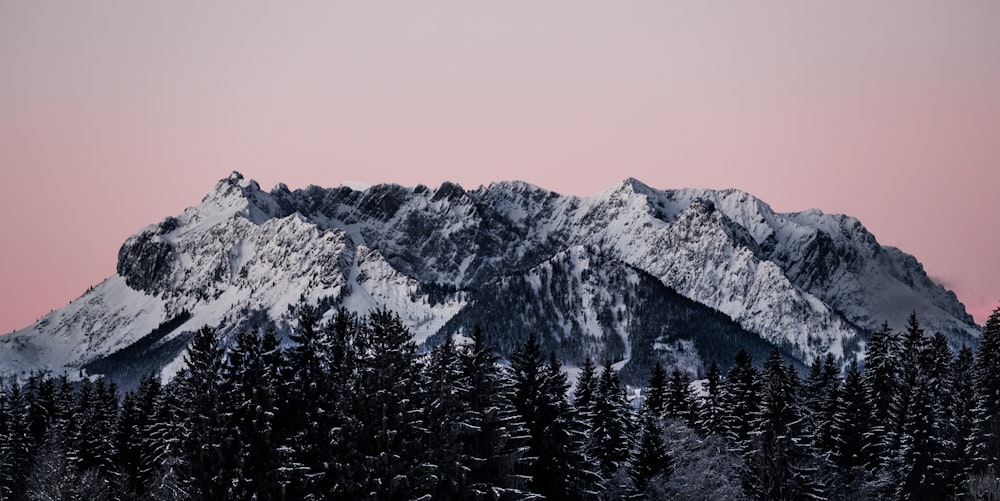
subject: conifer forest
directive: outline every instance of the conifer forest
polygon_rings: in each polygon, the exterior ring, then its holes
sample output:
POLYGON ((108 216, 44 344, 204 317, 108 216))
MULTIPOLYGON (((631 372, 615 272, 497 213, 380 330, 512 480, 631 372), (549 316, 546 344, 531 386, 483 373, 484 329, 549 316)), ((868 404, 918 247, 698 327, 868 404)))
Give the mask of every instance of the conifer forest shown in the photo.
POLYGON ((485 343, 478 327, 469 338, 448 338, 429 351, 420 351, 396 314, 383 309, 361 316, 341 311, 326 321, 306 306, 284 345, 273 329, 245 330, 223 343, 212 327, 201 328, 192 339, 182 371, 168 381, 146 375, 136 389, 122 395, 113 381, 42 374, 4 381, 0 395, 0 500, 551 500, 655 499, 725 500, 1000 499, 1000 308, 987 320, 980 346, 953 351, 944 336, 924 332, 915 313, 900 332, 885 326, 867 339, 864 360, 839 361, 831 355, 818 358, 803 372, 776 351, 762 361, 740 349, 723 374, 714 362, 696 384, 692 374, 655 365, 642 389, 626 389, 609 363, 587 360, 573 385, 554 355, 544 353, 534 336, 503 360, 485 343))

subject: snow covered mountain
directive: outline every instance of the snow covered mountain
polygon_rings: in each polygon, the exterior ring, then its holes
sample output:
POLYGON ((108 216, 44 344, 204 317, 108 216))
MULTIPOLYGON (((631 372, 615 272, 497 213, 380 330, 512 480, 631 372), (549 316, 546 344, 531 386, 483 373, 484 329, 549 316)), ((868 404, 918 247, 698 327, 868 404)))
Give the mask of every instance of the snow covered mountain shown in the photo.
POLYGON ((522 182, 501 182, 469 191, 448 182, 437 188, 386 186, 289 189, 282 184, 267 193, 255 182, 235 173, 219 182, 199 205, 140 230, 121 246, 116 274, 35 324, 0 339, 0 366, 16 372, 40 369, 131 374, 152 368, 169 376, 179 368, 186 340, 200 325, 219 325, 224 333, 270 320, 287 329, 301 303, 317 304, 324 311, 342 307, 361 312, 382 306, 398 312, 419 342, 434 343, 447 333, 464 334, 479 323, 493 343, 505 352, 534 332, 571 365, 587 357, 631 363, 637 373, 657 359, 700 370, 712 358, 726 364, 737 346, 779 347, 802 362, 829 351, 841 358, 863 350, 865 336, 885 321, 898 329, 912 310, 928 332, 943 332, 955 345, 976 343, 980 331, 954 294, 931 281, 915 258, 895 248, 881 246, 856 218, 813 211, 778 214, 762 201, 738 190, 657 190, 630 178, 602 193, 587 197, 564 196, 522 182))

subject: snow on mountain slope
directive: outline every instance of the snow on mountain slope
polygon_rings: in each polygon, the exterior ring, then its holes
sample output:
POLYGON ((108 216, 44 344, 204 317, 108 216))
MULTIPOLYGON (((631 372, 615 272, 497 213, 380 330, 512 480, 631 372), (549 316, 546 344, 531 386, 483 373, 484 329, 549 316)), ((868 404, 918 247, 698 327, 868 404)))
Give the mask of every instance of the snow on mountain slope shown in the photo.
MULTIPOLYGON (((0 363, 14 371, 44 368, 67 371, 136 343, 155 330, 162 341, 179 340, 202 325, 219 325, 225 334, 264 317, 283 325, 294 323, 294 307, 303 302, 360 311, 382 306, 398 312, 419 340, 438 339, 458 317, 470 322, 471 301, 483 299, 482 291, 547 268, 550 276, 569 277, 563 296, 579 300, 526 299, 526 308, 549 308, 552 334, 570 353, 602 352, 622 359, 652 350, 616 321, 601 323, 602 311, 621 311, 640 275, 711 311, 722 312, 744 329, 804 360, 826 351, 841 356, 856 350, 866 333, 886 321, 898 329, 909 312, 916 310, 926 331, 947 333, 955 344, 975 342, 979 331, 954 294, 929 280, 917 260, 897 249, 881 246, 857 219, 811 211, 779 215, 757 198, 736 190, 655 190, 632 178, 590 197, 563 196, 523 182, 499 182, 470 191, 449 182, 435 188, 348 184, 329 189, 314 186, 293 191, 281 184, 269 193, 237 173, 219 182, 200 204, 139 231, 121 246, 117 274, 64 308, 11 335, 0 338, 0 363), (166 322, 171 332, 155 329, 166 322)), ((168 373, 180 366, 180 352, 168 366, 168 373)), ((525 312, 506 311, 512 318, 525 312)))

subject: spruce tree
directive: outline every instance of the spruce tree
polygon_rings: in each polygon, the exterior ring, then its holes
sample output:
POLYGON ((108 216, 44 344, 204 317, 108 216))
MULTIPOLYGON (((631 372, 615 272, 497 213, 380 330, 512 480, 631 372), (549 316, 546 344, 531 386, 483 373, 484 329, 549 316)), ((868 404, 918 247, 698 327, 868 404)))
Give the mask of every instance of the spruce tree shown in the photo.
POLYGON ((715 361, 713 360, 706 375, 705 392, 701 399, 699 418, 696 428, 702 433, 707 435, 711 434, 722 435, 725 429, 724 412, 722 405, 722 399, 723 383, 721 374, 715 361))
POLYGON ((803 499, 818 496, 823 492, 816 481, 815 469, 810 461, 798 403, 796 397, 800 384, 793 368, 786 369, 778 351, 774 350, 764 364, 764 373, 762 377, 761 404, 753 424, 753 436, 750 441, 751 447, 745 455, 745 489, 753 498, 778 500, 803 499))
POLYGON ((977 393, 975 446, 976 470, 981 472, 990 469, 1000 472, 1000 362, 1000 306, 989 315, 984 327, 980 345, 976 355, 975 378, 977 393))
POLYGON ((645 398, 643 404, 642 412, 644 416, 650 416, 656 419, 661 420, 666 414, 667 390, 667 374, 662 364, 658 361, 651 371, 648 383, 645 392, 645 398))
POLYGON ((588 450, 589 456, 596 461, 597 469, 605 482, 606 489, 616 492, 629 487, 618 484, 621 473, 629 467, 630 436, 631 426, 629 410, 626 402, 624 390, 611 364, 607 361, 600 375, 594 401, 592 422, 588 450))
POLYGON ((721 406, 726 437, 733 443, 737 453, 741 454, 749 448, 749 443, 754 430, 754 416, 758 415, 762 388, 758 371, 752 364, 752 356, 742 348, 735 355, 735 364, 727 373, 721 396, 721 406))
POLYGON ((404 495, 415 497, 428 492, 432 488, 433 478, 422 467, 420 459, 423 452, 420 440, 423 435, 418 387, 419 368, 415 357, 416 347, 410 333, 395 313, 380 309, 370 313, 360 332, 357 388, 353 393, 355 411, 358 418, 358 451, 363 461, 362 470, 365 475, 361 486, 363 495, 379 500, 398 499, 404 495))
POLYGON ((902 347, 899 336, 890 329, 887 323, 883 323, 881 329, 873 334, 867 345, 863 383, 865 388, 867 405, 871 416, 871 421, 866 442, 869 449, 865 454, 869 462, 868 467, 870 471, 886 471, 889 467, 890 451, 893 447, 891 431, 893 430, 893 404, 897 390, 901 383, 901 367, 900 362, 902 347))
POLYGON ((697 398, 692 387, 692 381, 689 374, 675 367, 672 371, 668 382, 664 406, 666 418, 682 420, 690 427, 695 428, 698 415, 697 398))
POLYGON ((467 483, 459 499, 515 499, 523 496, 531 478, 518 473, 528 468, 523 459, 526 450, 527 434, 519 422, 516 410, 510 399, 511 388, 506 378, 502 375, 492 348, 484 344, 482 331, 477 325, 472 332, 473 345, 468 349, 460 351, 460 365, 467 390, 463 397, 467 406, 464 422, 466 431, 460 435, 462 466, 467 469, 467 483))
POLYGON ((867 474, 866 466, 870 463, 867 455, 871 450, 867 443, 871 438, 869 432, 871 424, 870 410, 867 401, 867 397, 857 359, 852 361, 848 368, 842 389, 839 393, 831 429, 833 449, 832 457, 838 476, 836 480, 839 486, 839 497, 848 498, 864 498, 864 485, 867 474))
POLYGON ((587 356, 584 361, 581 371, 577 379, 574 391, 573 405, 579 420, 589 427, 592 414, 593 399, 597 384, 596 368, 591 357, 587 356))
POLYGON ((220 372, 223 362, 222 351, 215 330, 207 326, 198 330, 191 342, 185 356, 186 368, 179 373, 171 387, 174 424, 167 423, 168 432, 176 435, 167 441, 176 440, 177 463, 175 467, 179 477, 189 483, 189 493, 192 499, 220 499, 226 496, 229 485, 229 472, 224 471, 218 452, 222 449, 225 430, 220 403, 220 372))
POLYGON ((29 430, 28 413, 28 404, 16 378, 12 378, 4 385, 0 382, 0 499, 14 499, 25 491, 29 473, 32 467, 33 443, 29 430))
POLYGON ((975 435, 976 393, 974 374, 975 361, 972 350, 963 345, 952 366, 951 380, 952 384, 952 406, 947 417, 947 433, 950 438, 952 449, 951 471, 948 476, 952 479, 952 490, 958 493, 962 490, 973 469, 975 457, 974 440, 975 435))

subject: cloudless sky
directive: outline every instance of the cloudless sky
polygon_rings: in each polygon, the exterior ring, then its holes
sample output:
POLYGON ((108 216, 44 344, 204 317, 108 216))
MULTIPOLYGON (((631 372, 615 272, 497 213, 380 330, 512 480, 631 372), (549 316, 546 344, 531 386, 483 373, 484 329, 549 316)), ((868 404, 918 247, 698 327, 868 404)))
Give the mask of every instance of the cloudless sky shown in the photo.
POLYGON ((812 208, 857 216, 883 245, 895 245, 916 256, 933 278, 956 292, 980 324, 1000 302, 1000 205, 1000 1, 980 1, 616 1, 196 2, 0 0, 0 333, 24 327, 114 273, 118 247, 131 233, 195 204, 220 179, 237 169, 269 190, 274 184, 335 186, 346 180, 434 185, 449 179, 469 188, 501 179, 521 179, 564 194, 590 195, 632 176, 656 188, 742 188, 782 212, 812 208))

